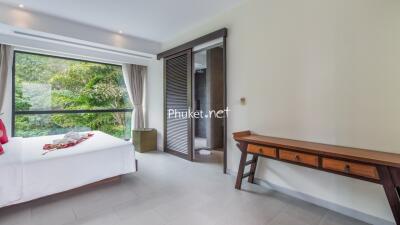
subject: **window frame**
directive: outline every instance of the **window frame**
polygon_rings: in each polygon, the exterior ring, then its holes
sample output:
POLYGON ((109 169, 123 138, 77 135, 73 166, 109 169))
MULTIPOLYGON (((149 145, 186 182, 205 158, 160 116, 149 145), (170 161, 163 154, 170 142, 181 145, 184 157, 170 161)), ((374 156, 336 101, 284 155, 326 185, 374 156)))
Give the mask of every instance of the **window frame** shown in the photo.
POLYGON ((18 53, 22 53, 42 56, 62 59, 93 63, 123 67, 120 65, 116 64, 99 62, 87 60, 78 59, 70 57, 64 57, 52 55, 38 53, 18 50, 14 50, 13 53, 12 76, 12 117, 11 136, 15 138, 15 121, 17 115, 34 115, 32 114, 38 115, 43 114, 41 115, 47 114, 51 115, 52 114, 68 114, 91 113, 101 113, 128 112, 132 112, 134 108, 118 109, 106 109, 84 110, 45 110, 23 111, 16 111, 15 96, 16 86, 15 82, 16 82, 15 76, 16 76, 15 70, 16 54, 18 53))

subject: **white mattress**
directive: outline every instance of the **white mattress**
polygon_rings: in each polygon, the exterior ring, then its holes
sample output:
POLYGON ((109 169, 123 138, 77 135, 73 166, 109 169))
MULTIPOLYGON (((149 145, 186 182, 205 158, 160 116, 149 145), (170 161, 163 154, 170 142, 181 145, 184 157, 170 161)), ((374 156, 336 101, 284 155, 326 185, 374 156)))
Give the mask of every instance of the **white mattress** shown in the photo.
MULTIPOLYGON (((135 156, 133 147, 131 143, 111 136, 98 131, 94 131, 94 136, 83 142, 73 147, 54 151, 42 156, 44 143, 51 143, 55 139, 61 138, 62 135, 27 138, 19 138, 21 151, 20 160, 10 160, 16 164, 20 163, 21 183, 20 195, 18 199, 12 198, 6 201, 0 200, 0 206, 10 205, 35 199, 75 188, 111 177, 129 173, 136 171, 135 164, 135 156)), ((8 183, 3 185, 4 180, 11 183, 15 181, 4 179, 2 175, 0 177, 1 184, 6 187, 4 190, 9 190, 8 183)), ((0 157, 0 164, 10 170, 10 165, 2 162, 2 157, 0 157)), ((8 191, 5 193, 9 195, 8 191)), ((13 187, 16 187, 14 183, 13 187)))
POLYGON ((6 205, 12 204, 12 203, 17 201, 21 198, 22 194, 22 156, 21 152, 22 138, 11 138, 8 143, 3 145, 5 151, 3 155, 0 155, 0 207, 6 205))

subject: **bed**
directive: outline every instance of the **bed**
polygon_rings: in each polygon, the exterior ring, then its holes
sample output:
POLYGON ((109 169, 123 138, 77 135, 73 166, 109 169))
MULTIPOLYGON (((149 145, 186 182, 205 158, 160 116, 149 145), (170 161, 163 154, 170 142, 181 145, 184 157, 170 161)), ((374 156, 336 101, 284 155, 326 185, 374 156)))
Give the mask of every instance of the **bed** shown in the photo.
POLYGON ((47 136, 27 138, 11 138, 10 142, 4 145, 5 149, 5 154, 0 157, 0 208, 7 206, 29 201, 80 187, 110 178, 136 171, 135 154, 131 143, 111 136, 99 131, 94 131, 94 136, 83 142, 75 146, 65 149, 55 151, 42 155, 43 151, 43 144, 52 143, 52 140, 61 138, 62 135, 47 136))
POLYGON ((4 154, 0 156, 0 207, 8 205, 18 201, 22 195, 22 158, 20 152, 22 142, 22 138, 11 138, 7 144, 3 145, 5 152, 4 154), (11 149, 15 149, 15 151, 11 151, 11 149))

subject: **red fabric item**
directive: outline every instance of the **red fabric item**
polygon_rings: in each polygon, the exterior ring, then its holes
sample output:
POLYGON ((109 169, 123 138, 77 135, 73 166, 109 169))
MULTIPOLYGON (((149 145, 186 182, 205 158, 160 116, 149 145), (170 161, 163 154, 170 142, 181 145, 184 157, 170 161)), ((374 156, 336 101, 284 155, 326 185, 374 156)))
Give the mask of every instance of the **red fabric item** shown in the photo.
POLYGON ((68 148, 76 145, 88 139, 94 135, 93 133, 88 133, 88 137, 84 137, 75 142, 73 142, 65 144, 46 144, 43 146, 43 150, 46 151, 42 154, 44 155, 52 151, 62 149, 68 148))
POLYGON ((0 145, 0 154, 1 156, 4 152, 4 150, 1 144, 0 145))
POLYGON ((8 139, 5 126, 2 120, 0 118, 0 143, 3 144, 7 143, 8 141, 8 139))

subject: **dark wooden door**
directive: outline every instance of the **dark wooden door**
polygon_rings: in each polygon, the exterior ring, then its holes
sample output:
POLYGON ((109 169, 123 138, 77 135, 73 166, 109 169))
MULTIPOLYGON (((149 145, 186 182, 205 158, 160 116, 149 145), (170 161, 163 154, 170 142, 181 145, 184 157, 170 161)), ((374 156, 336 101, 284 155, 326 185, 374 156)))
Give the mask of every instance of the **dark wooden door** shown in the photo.
POLYGON ((192 109, 192 50, 191 49, 175 54, 164 59, 164 122, 165 120, 164 129, 164 151, 189 160, 193 160, 192 145, 192 121, 188 116, 188 109, 192 109))

